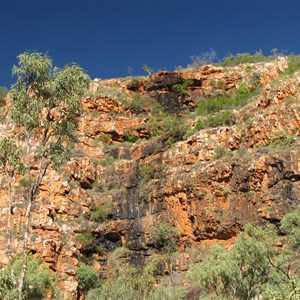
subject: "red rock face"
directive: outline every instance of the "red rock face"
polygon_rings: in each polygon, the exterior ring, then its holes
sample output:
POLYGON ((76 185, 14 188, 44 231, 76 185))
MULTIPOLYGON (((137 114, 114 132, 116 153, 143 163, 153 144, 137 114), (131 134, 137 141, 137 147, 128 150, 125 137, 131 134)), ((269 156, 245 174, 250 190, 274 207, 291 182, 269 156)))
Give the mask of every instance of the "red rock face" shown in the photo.
MULTIPOLYGON (((78 142, 75 146, 71 160, 58 172, 51 170, 47 173, 32 212, 31 233, 29 249, 34 256, 42 258, 57 275, 57 285, 64 295, 64 299, 78 299, 76 274, 80 259, 84 256, 95 258, 95 267, 104 272, 111 262, 108 258, 111 251, 119 247, 126 247, 130 250, 129 259, 140 266, 144 265, 157 255, 151 243, 150 238, 153 227, 164 221, 178 229, 178 245, 181 253, 175 267, 180 271, 186 270, 190 259, 188 254, 184 252, 187 247, 198 249, 214 243, 231 243, 245 223, 266 220, 277 222, 287 212, 299 204, 300 155, 299 148, 300 121, 299 114, 299 80, 296 75, 290 78, 279 77, 287 66, 287 59, 281 58, 272 63, 247 64, 231 68, 205 66, 193 71, 179 72, 163 72, 150 78, 143 78, 133 83, 131 79, 100 81, 94 81, 91 92, 98 96, 83 99, 84 112, 79 121, 78 142), (236 122, 233 126, 221 127, 199 130, 185 139, 170 146, 164 136, 152 137, 148 126, 152 111, 145 110, 141 115, 126 107, 126 101, 136 93, 155 99, 168 111, 181 116, 194 109, 197 97, 211 98, 221 93, 231 94, 241 83, 263 87, 261 92, 247 106, 236 111, 236 122), (76 238, 83 232, 92 232, 94 239, 89 249, 76 238), (125 143, 129 131, 138 142, 134 143, 125 143), (189 83, 182 91, 178 92, 187 79, 189 83), (260 73, 259 80, 253 81, 255 73, 260 73), (95 217, 98 208, 103 215, 95 217)), ((7 204, 7 193, 3 188, 0 192, 0 223, 2 228, 6 228, 7 204)), ((24 217, 23 208, 16 205, 12 208, 14 225, 17 232, 24 217)), ((0 262, 3 266, 7 264, 6 241, 2 235, 0 262)), ((194 128, 198 116, 188 121, 189 127, 194 128)), ((13 244, 16 248, 20 246, 16 237, 13 244)))

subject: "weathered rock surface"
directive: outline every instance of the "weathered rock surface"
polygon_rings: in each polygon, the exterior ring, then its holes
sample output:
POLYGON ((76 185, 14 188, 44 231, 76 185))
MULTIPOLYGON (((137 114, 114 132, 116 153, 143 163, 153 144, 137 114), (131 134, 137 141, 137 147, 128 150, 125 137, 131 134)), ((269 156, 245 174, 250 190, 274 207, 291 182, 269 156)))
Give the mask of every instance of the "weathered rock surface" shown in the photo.
MULTIPOLYGON (((190 72, 162 72, 150 78, 143 78, 133 83, 131 79, 95 81, 91 89, 95 96, 83 99, 84 113, 79 123, 78 142, 75 146, 72 158, 58 173, 53 170, 47 173, 32 213, 32 226, 29 250, 34 256, 42 258, 57 275, 57 285, 64 294, 64 299, 78 299, 76 272, 80 261, 83 257, 94 258, 97 269, 104 271, 110 265, 109 253, 119 247, 127 247, 130 251, 127 257, 132 263, 143 266, 158 254, 151 244, 150 238, 153 227, 164 221, 177 228, 180 257, 176 263, 177 271, 188 269, 189 255, 183 251, 187 248, 200 249, 212 243, 232 241, 245 223, 266 220, 277 223, 285 213, 300 204, 300 155, 299 78, 297 74, 290 78, 279 77, 287 66, 286 58, 280 58, 272 63, 247 64, 232 68, 205 66, 190 72), (230 127, 219 127, 197 131, 186 139, 169 147, 162 137, 152 138, 147 126, 148 116, 135 114, 120 99, 127 99, 137 92, 153 97, 170 112, 181 114, 186 110, 193 110, 198 97, 210 98, 223 93, 231 94, 242 83, 257 86, 263 85, 262 92, 247 106, 237 111, 237 123, 230 127), (88 249, 75 238, 83 232, 92 232, 94 237, 93 245, 88 249), (128 129, 140 142, 129 144, 124 143, 128 129), (104 219, 96 220, 91 216, 97 207, 106 213, 104 219), (183 94, 173 87, 183 84, 188 80, 183 94), (247 112, 247 121, 242 120, 247 112)), ((0 189, 0 223, 2 228, 6 228, 7 200, 5 189, 0 189)), ((22 209, 16 202, 13 211, 14 225, 17 233, 24 217, 22 209)), ((7 263, 5 236, 1 236, 0 262, 3 267, 7 263)))

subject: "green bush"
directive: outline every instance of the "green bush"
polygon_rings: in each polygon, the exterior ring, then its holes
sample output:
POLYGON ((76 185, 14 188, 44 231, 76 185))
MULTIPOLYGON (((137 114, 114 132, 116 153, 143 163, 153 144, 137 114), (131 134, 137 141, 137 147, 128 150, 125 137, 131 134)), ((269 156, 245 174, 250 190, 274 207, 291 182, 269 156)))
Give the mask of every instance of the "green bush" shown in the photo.
POLYGON ((192 81, 190 80, 186 80, 181 84, 177 84, 172 86, 172 90, 179 94, 179 95, 183 95, 184 96, 188 94, 188 88, 192 83, 192 81))
POLYGON ((147 128, 150 132, 152 137, 163 135, 167 137, 168 137, 168 143, 169 145, 178 141, 182 140, 187 130, 187 126, 184 122, 183 118, 178 117, 178 116, 166 114, 167 113, 162 113, 158 116, 157 116, 150 118, 150 122, 147 124, 147 128))
POLYGON ((234 124, 235 123, 234 118, 234 113, 230 110, 225 110, 217 113, 213 115, 208 115, 204 118, 200 119, 196 122, 195 127, 198 130, 215 127, 222 126, 229 126, 234 124))
POLYGON ((254 299, 260 297, 263 299, 300 299, 300 271, 299 264, 300 218, 300 212, 296 211, 288 214, 281 220, 280 234, 275 226, 268 224, 262 227, 249 225, 245 226, 244 231, 240 234, 231 251, 227 251, 222 247, 212 247, 209 255, 205 256, 202 262, 192 265, 189 271, 189 275, 201 292, 200 298, 217 299, 254 299), (281 248, 277 247, 278 243, 282 243, 282 233, 286 234, 285 241, 285 246, 281 248))
POLYGON ((91 221, 98 222, 103 222, 108 220, 108 214, 107 210, 106 210, 102 208, 97 206, 96 208, 92 210, 90 218, 91 221))
POLYGON ((223 146, 219 146, 221 147, 218 147, 215 149, 214 150, 216 154, 215 155, 213 158, 214 159, 219 159, 231 153, 232 152, 228 151, 228 149, 223 146))
POLYGON ((235 124, 235 115, 232 109, 240 108, 246 105, 252 97, 258 93, 258 90, 252 89, 246 86, 243 82, 236 90, 233 96, 221 95, 217 97, 210 99, 199 99, 198 104, 196 108, 196 113, 203 117, 196 122, 195 128, 199 130, 207 128, 227 125, 228 126, 235 124))
POLYGON ((289 213, 290 214, 285 215, 281 222, 280 230, 287 236, 292 246, 293 247, 298 251, 300 251, 300 211, 296 210, 289 213))
POLYGON ((16 286, 14 285, 12 277, 10 272, 8 271, 10 270, 3 270, 1 271, 0 272, 0 299, 7 300, 14 300, 18 298, 18 291, 16 286))
POLYGON ((115 268, 109 270, 107 279, 103 285, 101 290, 95 291, 91 290, 88 294, 88 300, 104 300, 108 299, 113 300, 119 300, 148 299, 149 295, 154 288, 155 281, 154 277, 149 274, 145 272, 141 272, 134 267, 127 265, 117 269, 115 268), (98 295, 94 294, 99 291, 98 295))
POLYGON ((148 106, 152 104, 153 100, 143 95, 139 94, 135 94, 132 98, 125 101, 125 105, 126 109, 128 109, 136 113, 140 113, 144 112, 147 107, 148 106))
POLYGON ((105 158, 100 161, 98 161, 98 164, 104 167, 106 167, 113 164, 116 160, 114 157, 110 156, 106 156, 105 158))
POLYGON ((300 70, 300 55, 289 55, 288 60, 288 67, 285 71, 285 74, 289 74, 290 75, 294 73, 299 70, 300 70))
POLYGON ((251 76, 250 84, 255 87, 259 85, 260 83, 260 79, 261 81, 262 74, 258 72, 254 72, 251 76))
POLYGON ((101 297, 98 295, 101 295, 102 289, 101 287, 97 287, 99 288, 94 288, 89 290, 87 296, 87 298, 85 299, 90 300, 99 300, 102 299, 98 297, 101 297))
POLYGON ((134 143, 138 138, 138 137, 134 135, 133 131, 129 129, 126 129, 124 134, 124 138, 126 142, 127 141, 131 143, 134 143))
POLYGON ((75 239, 78 243, 82 244, 82 247, 87 250, 92 247, 92 245, 94 242, 96 238, 94 236, 91 232, 83 232, 85 233, 81 233, 76 236, 75 239))
POLYGON ((210 99, 199 99, 196 111, 200 115, 205 115, 215 113, 221 110, 228 109, 240 108, 247 104, 250 98, 257 94, 258 92, 257 90, 249 88, 243 82, 235 91, 234 95, 230 97, 226 95, 221 95, 217 97, 210 99))
POLYGON ((94 289, 99 287, 100 285, 100 281, 95 270, 90 266, 86 265, 83 265, 79 267, 77 271, 78 287, 81 292, 86 293, 91 289, 94 289))
POLYGON ((157 227, 153 228, 152 232, 149 239, 150 244, 151 244, 156 248, 165 253, 171 253, 176 251, 177 249, 176 241, 176 237, 178 230, 168 224, 163 222, 157 227))
POLYGON ((108 143, 112 141, 112 135, 107 133, 103 133, 98 139, 103 142, 106 143, 108 143))
POLYGON ((140 173, 141 175, 143 180, 146 182, 154 178, 154 168, 152 166, 148 165, 142 165, 139 167, 140 173))
MULTIPOLYGON (((24 290, 23 295, 24 299, 33 300, 40 300, 51 294, 55 297, 56 292, 54 286, 55 276, 50 274, 49 266, 45 264, 38 260, 35 259, 29 255, 28 259, 27 270, 27 274, 24 285, 24 290)), ((18 295, 17 286, 13 282, 12 276, 9 270, 2 270, 0 273, 0 298, 6 300, 13 300, 18 299, 18 295)), ((21 272, 22 264, 22 259, 17 259, 13 264, 13 270, 17 280, 21 272)))
POLYGON ((104 222, 108 220, 110 216, 112 210, 113 204, 112 202, 107 202, 108 203, 104 203, 102 206, 98 206, 96 205, 92 208, 91 213, 90 220, 96 222, 104 222))
POLYGON ((127 89, 135 91, 138 91, 140 86, 140 78, 138 77, 132 77, 132 78, 128 84, 126 85, 127 89))
POLYGON ((219 63, 219 65, 224 66, 234 66, 245 63, 250 63, 265 62, 274 60, 274 56, 264 56, 261 50, 256 52, 252 55, 249 53, 240 53, 226 57, 223 60, 223 62, 219 63))

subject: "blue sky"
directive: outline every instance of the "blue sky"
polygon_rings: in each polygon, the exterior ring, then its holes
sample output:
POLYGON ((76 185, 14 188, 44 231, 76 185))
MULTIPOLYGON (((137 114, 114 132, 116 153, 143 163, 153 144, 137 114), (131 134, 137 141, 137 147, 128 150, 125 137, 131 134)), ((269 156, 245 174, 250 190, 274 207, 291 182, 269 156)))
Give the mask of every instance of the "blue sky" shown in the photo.
POLYGON ((201 55, 208 51, 215 51, 220 59, 230 53, 253 52, 260 49, 266 54, 270 54, 270 49, 277 48, 281 51, 300 53, 300 41, 299 37, 300 25, 300 1, 295 0, 135 0, 3 0, 1 4, 0 29, 1 44, 0 67, 0 86, 10 86, 16 79, 11 76, 11 67, 17 63, 16 55, 25 51, 47 52, 53 59, 55 65, 60 67, 72 61, 77 63, 87 71, 92 78, 109 78, 133 75, 146 75, 141 66, 145 63, 156 70, 163 69, 173 70, 178 65, 185 66, 191 62, 190 57, 194 55, 201 55))

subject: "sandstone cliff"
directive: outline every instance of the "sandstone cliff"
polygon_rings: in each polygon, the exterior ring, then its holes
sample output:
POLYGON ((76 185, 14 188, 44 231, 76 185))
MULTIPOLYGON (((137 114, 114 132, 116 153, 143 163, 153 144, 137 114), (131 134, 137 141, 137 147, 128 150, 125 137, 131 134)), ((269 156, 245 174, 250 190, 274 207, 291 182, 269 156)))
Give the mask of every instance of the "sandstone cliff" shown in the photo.
MULTIPOLYGON (((204 66, 197 69, 174 72, 161 72, 148 78, 130 78, 92 81, 90 95, 82 100, 84 112, 79 121, 77 140, 73 147, 71 160, 61 169, 48 171, 32 214, 32 228, 29 248, 31 253, 47 262, 57 277, 57 284, 66 299, 78 299, 79 295, 76 274, 80 261, 89 261, 105 278, 105 271, 112 263, 111 251, 121 247, 127 251, 121 258, 140 267, 145 266, 160 254, 151 240, 153 229, 163 222, 177 229, 176 242, 179 250, 174 268, 179 272, 187 270, 189 262, 196 260, 200 250, 213 243, 230 244, 245 223, 266 220, 277 223, 286 212, 299 205, 300 156, 299 143, 300 128, 299 101, 300 72, 289 75, 283 72, 288 68, 287 58, 280 57, 272 62, 240 65, 235 67, 204 66), (207 117, 196 113, 199 102, 225 95, 231 97, 242 88, 250 95, 246 102, 231 109, 233 114, 227 124, 202 126, 207 117), (92 232, 92 242, 88 246, 78 236, 92 232), (177 135, 171 131, 179 123, 185 130, 177 135), (172 122, 168 126, 163 122, 170 116, 172 122)), ((1 204, 0 223, 2 228, 6 227, 7 197, 2 189, 0 200, 1 204)), ((23 208, 16 204, 13 208, 14 225, 17 232, 24 215, 23 208)), ((5 236, 1 236, 0 262, 3 267, 7 262, 5 236)), ((167 264, 159 275, 165 275, 170 271, 167 264)))

